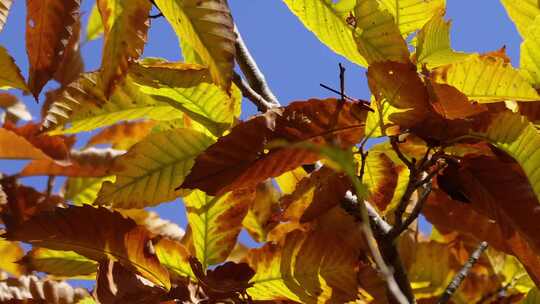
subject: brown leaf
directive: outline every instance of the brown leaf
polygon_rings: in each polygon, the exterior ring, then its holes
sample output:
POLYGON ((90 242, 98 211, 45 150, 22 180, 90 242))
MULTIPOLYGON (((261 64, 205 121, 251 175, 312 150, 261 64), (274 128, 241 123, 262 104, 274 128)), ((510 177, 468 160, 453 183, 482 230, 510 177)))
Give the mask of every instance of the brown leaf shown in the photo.
POLYGON ((151 211, 147 211, 144 209, 120 209, 119 212, 128 217, 134 220, 137 224, 145 227, 153 234, 157 236, 164 237, 172 240, 179 241, 182 239, 185 234, 184 230, 175 223, 161 218, 158 213, 151 211))
POLYGON ((41 159, 48 160, 51 158, 41 150, 37 148, 31 143, 23 137, 10 130, 4 128, 0 128, 0 158, 9 159, 41 159))
POLYGON ((13 0, 0 0, 0 32, 1 32, 4 26, 7 21, 8 16, 10 8, 13 2, 13 0))
POLYGON ((77 29, 77 22, 79 18, 80 0, 27 0, 26 37, 26 46, 30 67, 28 85, 31 92, 37 100, 42 88, 54 75, 58 68, 66 50, 66 46, 71 37, 77 29))
POLYGON ((142 139, 147 135, 148 135, 156 123, 153 121, 137 121, 133 122, 122 122, 103 129, 98 133, 92 136, 88 141, 87 146, 91 146, 101 144, 111 144, 114 149, 126 150, 134 144, 142 139))
POLYGON ((484 104, 480 104, 469 101, 466 95, 461 92, 454 87, 446 84, 439 84, 434 82, 429 84, 432 90, 431 101, 433 109, 439 114, 446 119, 463 119, 487 111, 487 106, 484 104))
POLYGON ((98 273, 95 291, 97 298, 101 304, 120 304, 124 303, 153 304, 160 303, 159 297, 164 294, 163 290, 142 277, 123 267, 120 263, 109 260, 105 260, 100 262, 98 269, 98 273))
POLYGON ((236 189, 253 187, 270 177, 274 177, 304 164, 312 163, 319 159, 318 155, 310 151, 295 147, 267 148, 268 143, 279 140, 291 143, 309 142, 315 144, 330 144, 335 142, 342 147, 350 147, 359 141, 364 135, 364 124, 366 113, 360 103, 347 103, 341 104, 337 99, 313 100, 292 103, 283 109, 281 114, 274 112, 268 112, 264 115, 255 117, 234 127, 229 134, 219 139, 217 143, 209 147, 205 152, 198 156, 190 174, 180 188, 198 188, 213 195, 236 189))
POLYGON ((115 159, 124 153, 121 151, 110 149, 102 149, 91 148, 80 151, 71 151, 68 161, 40 160, 34 160, 24 167, 24 168, 20 173, 21 176, 37 176, 41 175, 56 176, 83 177, 103 177, 111 174, 109 171, 112 167, 115 159))
POLYGON ((71 146, 75 143, 75 137, 63 136, 51 136, 41 133, 39 124, 33 123, 28 123, 22 126, 17 127, 11 123, 7 122, 4 126, 4 128, 13 132, 18 135, 23 137, 33 145, 52 158, 59 160, 64 160, 68 158, 71 146))
POLYGON ((22 102, 15 96, 11 94, 7 93, 0 93, 0 108, 3 108, 5 112, 2 116, 0 113, 0 123, 4 123, 4 120, 9 121, 13 123, 17 123, 20 119, 25 120, 32 120, 32 116, 23 102, 22 102))
POLYGON ((80 40, 81 22, 79 18, 75 23, 72 28, 73 33, 69 39, 66 45, 65 50, 61 59, 60 64, 54 75, 54 79, 58 81, 63 87, 78 79, 79 75, 84 72, 84 64, 82 56, 80 51, 79 38, 80 40))
POLYGON ((66 208, 57 208, 51 212, 43 212, 38 214, 21 224, 7 224, 6 239, 25 241, 37 246, 58 250, 72 250, 92 260, 100 261, 110 259, 120 262, 123 266, 142 275, 153 283, 166 289, 170 288, 169 274, 164 267, 160 264, 151 244, 150 233, 144 228, 135 224, 133 220, 124 218, 121 214, 104 208, 96 208, 86 205, 81 207, 73 206, 66 208))

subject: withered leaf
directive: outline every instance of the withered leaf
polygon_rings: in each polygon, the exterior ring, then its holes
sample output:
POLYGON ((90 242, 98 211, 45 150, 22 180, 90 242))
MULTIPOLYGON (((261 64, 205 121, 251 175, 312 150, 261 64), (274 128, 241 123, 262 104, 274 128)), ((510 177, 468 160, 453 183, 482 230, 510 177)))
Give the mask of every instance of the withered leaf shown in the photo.
POLYGON ((230 190, 253 187, 270 177, 274 177, 301 165, 311 163, 319 159, 318 154, 296 147, 280 147, 276 148, 266 147, 269 143, 279 140, 291 143, 309 142, 315 144, 330 144, 335 143, 343 147, 350 147, 359 141, 364 135, 366 112, 360 103, 341 103, 335 99, 319 100, 314 99, 306 101, 292 103, 283 109, 282 113, 268 112, 264 115, 255 117, 234 127, 229 134, 221 138, 197 158, 191 172, 180 188, 198 188, 212 195, 226 192, 230 190))

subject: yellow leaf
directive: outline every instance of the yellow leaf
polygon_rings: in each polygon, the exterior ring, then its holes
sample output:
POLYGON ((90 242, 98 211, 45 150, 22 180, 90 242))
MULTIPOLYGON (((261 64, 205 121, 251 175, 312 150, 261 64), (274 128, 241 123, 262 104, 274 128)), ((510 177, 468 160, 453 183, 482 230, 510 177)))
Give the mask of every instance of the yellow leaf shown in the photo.
POLYGON ((298 182, 308 175, 302 167, 295 168, 297 169, 286 172, 279 176, 275 178, 276 181, 280 189, 282 194, 291 194, 297 186, 298 182))
POLYGON ((522 293, 526 293, 536 286, 530 277, 524 267, 515 256, 509 255, 496 251, 492 248, 488 248, 487 255, 494 272, 499 275, 504 277, 504 280, 501 282, 503 286, 508 285, 522 293))
POLYGON ((86 204, 92 204, 96 198, 101 187, 103 182, 108 181, 114 181, 114 176, 110 176, 106 177, 97 178, 81 177, 70 177, 66 180, 65 189, 64 199, 71 202, 75 205, 80 206, 86 204))
POLYGON ((256 270, 256 274, 250 282, 254 285, 246 291, 255 300, 273 300, 277 298, 283 298, 302 303, 345 303, 356 298, 358 289, 355 268, 358 257, 356 252, 341 242, 332 234, 321 231, 310 234, 306 234, 299 231, 295 231, 288 234, 282 244, 277 245, 270 243, 259 249, 253 249, 248 256, 248 262, 252 268, 256 270))
POLYGON ((144 0, 98 0, 97 3, 103 22, 105 39, 101 65, 101 78, 103 85, 105 96, 109 97, 118 83, 124 78, 128 70, 129 64, 134 60, 138 59, 142 53, 146 40, 146 36, 149 26, 148 16, 152 5, 150 1, 144 0))
POLYGON ((107 204, 117 208, 140 208, 155 205, 172 200, 179 196, 181 192, 175 190, 183 181, 194 163, 195 157, 212 144, 213 140, 201 133, 187 129, 177 129, 149 135, 137 144, 130 148, 128 152, 117 159, 111 173, 116 174, 116 183, 104 182, 95 203, 101 205, 107 204))
POLYGON ((279 194, 270 182, 260 183, 256 188, 256 197, 250 205, 247 213, 242 222, 243 226, 254 240, 258 242, 265 242, 269 228, 267 224, 271 217, 271 215, 279 209, 279 205, 278 200, 279 194))
POLYGON ((53 276, 58 279, 65 278, 91 279, 95 279, 95 274, 97 270, 98 263, 72 251, 64 251, 41 248, 33 248, 21 261, 29 270, 43 272, 53 276))
POLYGON ((18 242, 13 242, 0 238, 0 256, 2 257, 0 260, 0 270, 8 272, 16 276, 21 275, 25 272, 24 268, 21 264, 17 263, 24 255, 24 251, 20 246, 18 242))
POLYGON ((178 37, 191 46, 209 68, 211 76, 214 82, 226 91, 229 91, 232 81, 234 62, 236 36, 234 32, 234 25, 227 2, 224 0, 156 0, 156 4, 174 29, 178 37))
POLYGON ((520 304, 536 304, 540 303, 540 290, 536 287, 529 291, 526 297, 520 304))
POLYGON ((501 58, 487 56, 471 55, 466 60, 441 67, 433 71, 432 75, 435 82, 451 85, 466 95, 470 99, 481 103, 498 102, 506 100, 529 101, 535 101, 540 99, 540 96, 527 80, 515 69, 501 58))
POLYGON ((387 11, 382 9, 377 0, 358 0, 355 10, 356 20, 356 29, 354 32, 354 37, 359 51, 369 64, 382 61, 409 62, 409 53, 407 45, 400 32, 396 24, 392 15, 387 11))
POLYGON ((102 35, 104 30, 103 25, 97 4, 93 4, 88 21, 86 33, 86 40, 89 41, 94 40, 98 38, 102 35))
POLYGON ((191 237, 195 251, 195 255, 205 269, 209 266, 224 262, 234 247, 238 235, 242 227, 242 223, 251 202, 254 198, 254 192, 249 190, 229 192, 221 196, 214 197, 210 196, 199 190, 195 190, 183 199, 186 206, 188 219, 192 233, 191 237))
POLYGON ((529 27, 527 32, 521 45, 520 66, 524 74, 528 76, 535 88, 540 88, 540 67, 537 62, 540 62, 540 17, 537 17, 533 23, 529 27))
POLYGON ((522 0, 518 1, 510 0, 501 0, 501 2, 505 8, 510 18, 515 24, 522 38, 527 36, 528 29, 534 21, 537 16, 540 15, 540 5, 537 0, 522 0))
POLYGON ((189 263, 189 253, 187 249, 180 243, 166 238, 162 238, 154 246, 156 253, 161 264, 164 266, 173 274, 180 277, 189 277, 195 279, 193 272, 189 263))
POLYGON ((470 54, 455 51, 451 48, 450 41, 450 27, 451 23, 444 20, 444 11, 440 11, 429 20, 419 32, 417 37, 416 60, 419 65, 425 64, 429 69, 452 63, 461 61, 467 58, 470 54))
POLYGON ((285 3, 293 13, 297 16, 307 29, 313 32, 318 39, 336 53, 361 66, 367 67, 366 59, 359 52, 353 37, 353 27, 346 22, 347 13, 353 10, 354 4, 350 5, 345 9, 339 7, 341 2, 349 4, 354 1, 342 0, 334 5, 332 1, 322 0, 284 0, 285 3))
POLYGON ((0 65, 2 68, 0 71, 0 89, 4 90, 14 88, 20 89, 24 91, 28 91, 25 81, 18 67, 15 63, 14 59, 10 56, 8 52, 4 47, 0 46, 0 65))
POLYGON ((381 4, 394 16, 395 22, 398 26, 402 35, 406 37, 410 34, 420 29, 439 11, 444 9, 446 5, 445 0, 380 0, 381 4))

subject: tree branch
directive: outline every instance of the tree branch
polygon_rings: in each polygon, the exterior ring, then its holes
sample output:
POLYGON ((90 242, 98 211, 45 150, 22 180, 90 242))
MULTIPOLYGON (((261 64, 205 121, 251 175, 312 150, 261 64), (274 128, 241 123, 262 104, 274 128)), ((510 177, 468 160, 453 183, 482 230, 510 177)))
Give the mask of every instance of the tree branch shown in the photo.
POLYGON ((275 106, 270 103, 255 91, 251 87, 245 80, 241 78, 242 77, 235 72, 233 76, 233 81, 238 87, 242 93, 243 96, 247 98, 254 103, 260 112, 265 112, 269 109, 273 108, 275 106))
POLYGON ((447 287, 440 299, 439 298, 438 304, 442 304, 447 303, 455 292, 459 287, 468 274, 470 270, 478 260, 482 254, 487 248, 488 246, 487 242, 483 241, 479 245, 476 250, 472 253, 467 262, 463 265, 462 269, 458 272, 450 283, 447 287))
POLYGON ((409 225, 413 223, 418 217, 428 197, 432 190, 432 186, 431 183, 427 183, 423 191, 417 201, 410 215, 406 219, 400 226, 396 226, 388 233, 388 237, 392 239, 396 238, 409 227, 409 225))
POLYGON ((237 36, 235 45, 236 47, 236 60, 242 72, 243 73, 252 89, 265 99, 273 107, 277 107, 281 106, 279 102, 269 87, 263 74, 260 70, 244 42, 240 33, 235 25, 234 29, 237 36))

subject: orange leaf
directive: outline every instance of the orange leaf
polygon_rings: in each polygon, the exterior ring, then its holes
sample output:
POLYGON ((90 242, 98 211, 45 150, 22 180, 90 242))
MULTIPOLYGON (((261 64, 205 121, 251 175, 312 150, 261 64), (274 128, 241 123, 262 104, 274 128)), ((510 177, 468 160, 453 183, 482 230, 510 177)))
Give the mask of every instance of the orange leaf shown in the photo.
POLYGON ((42 159, 46 160, 51 159, 44 152, 37 148, 31 143, 23 137, 10 130, 4 128, 0 128, 0 158, 15 159, 42 159))
POLYGON ((10 123, 6 123, 3 127, 27 139, 29 142, 49 156, 54 159, 64 160, 68 158, 71 146, 75 143, 75 137, 61 136, 51 136, 41 133, 39 123, 30 123, 17 127, 10 123))
POLYGON ((198 188, 213 195, 236 189, 255 187, 259 183, 270 177, 274 177, 304 164, 315 162, 319 157, 315 153, 294 147, 267 148, 268 143, 277 140, 283 140, 290 143, 309 142, 316 144, 330 144, 334 142, 344 147, 350 147, 359 141, 364 135, 366 112, 360 103, 341 103, 335 99, 319 100, 314 99, 306 101, 292 103, 283 109, 281 114, 274 112, 268 112, 264 115, 257 116, 234 127, 229 134, 221 138, 197 158, 191 172, 180 188, 198 188))
POLYGON ((112 147, 116 149, 127 149, 150 133, 151 129, 155 126, 155 122, 151 121, 138 121, 134 122, 122 122, 112 126, 105 128, 90 138, 86 146, 91 146, 99 144, 112 144, 112 147))
POLYGON ((29 75, 29 89, 37 100, 43 86, 52 78, 59 66, 62 58, 66 50, 66 43, 71 37, 76 29, 76 24, 79 17, 80 0, 27 0, 27 7, 26 30, 26 47, 30 66, 29 75))
POLYGON ((43 212, 38 214, 21 224, 7 224, 6 238, 10 240, 18 240, 30 243, 36 246, 58 250, 72 250, 90 259, 98 261, 109 259, 120 262, 123 266, 142 275, 153 283, 166 289, 170 289, 169 273, 160 263, 153 249, 149 232, 141 226, 136 225, 133 220, 124 218, 120 213, 103 208, 96 208, 86 205, 81 207, 73 206, 66 208, 57 208, 51 212, 43 212))
POLYGON ((432 82, 430 85, 433 91, 432 98, 432 106, 435 111, 446 119, 462 119, 487 111, 487 106, 483 104, 474 103, 469 100, 466 95, 461 92, 454 87, 446 84, 440 84, 432 82))

